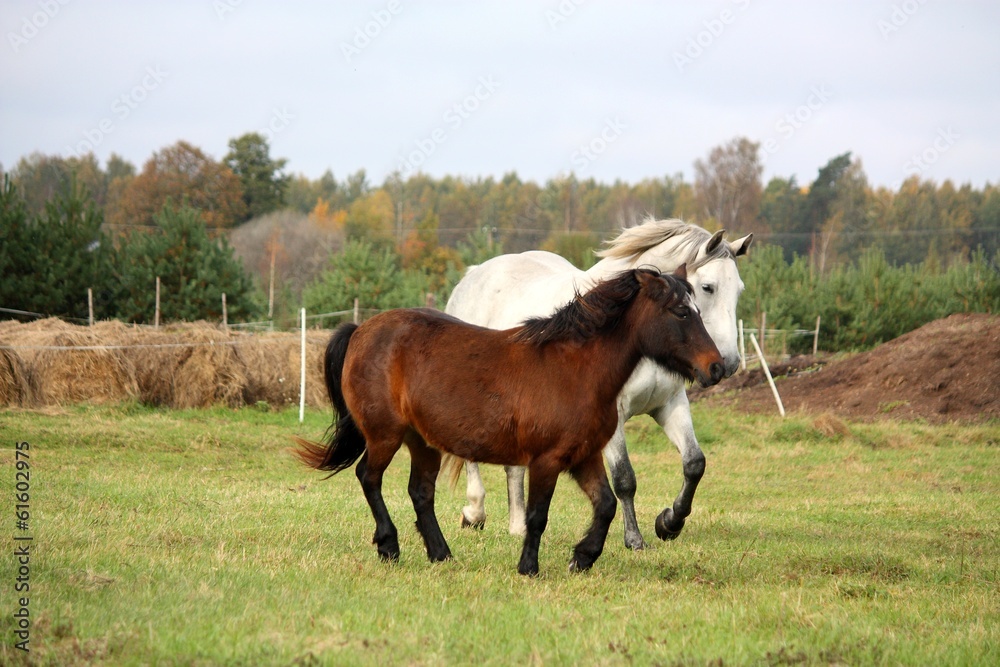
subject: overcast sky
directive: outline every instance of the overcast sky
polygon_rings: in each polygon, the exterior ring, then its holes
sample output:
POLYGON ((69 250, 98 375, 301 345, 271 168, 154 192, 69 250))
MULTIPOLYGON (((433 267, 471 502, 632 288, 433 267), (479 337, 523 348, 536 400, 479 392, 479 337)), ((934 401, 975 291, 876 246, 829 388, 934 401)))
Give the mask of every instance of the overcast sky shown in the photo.
POLYGON ((861 159, 872 184, 894 186, 909 175, 981 186, 1000 179, 1000 1, 907 0, 856 2, 733 0, 694 2, 574 2, 570 0, 483 2, 265 2, 261 0, 213 0, 162 2, 83 0, 4 0, 0 5, 0 163, 8 169, 30 152, 65 155, 93 151, 103 163, 114 151, 140 167, 154 152, 183 138, 220 160, 230 139, 253 130, 267 134, 275 157, 288 158, 287 171, 317 178, 329 167, 339 180, 363 167, 376 185, 394 170, 469 177, 501 176, 510 171, 537 182, 573 171, 580 178, 632 181, 681 173, 691 181, 694 161, 737 135, 761 142, 765 181, 776 174, 808 184, 829 159, 848 150, 861 159))

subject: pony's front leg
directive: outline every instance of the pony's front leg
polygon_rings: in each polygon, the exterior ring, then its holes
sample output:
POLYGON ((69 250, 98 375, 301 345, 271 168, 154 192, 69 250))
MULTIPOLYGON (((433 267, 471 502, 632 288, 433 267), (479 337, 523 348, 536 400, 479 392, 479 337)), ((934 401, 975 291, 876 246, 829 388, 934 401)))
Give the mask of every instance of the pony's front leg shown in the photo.
POLYGON ((549 508, 559 472, 558 466, 545 464, 537 460, 531 464, 529 475, 529 491, 526 522, 526 533, 521 556, 518 567, 518 573, 533 576, 538 574, 538 553, 541 536, 547 525, 549 508))
POLYGON ((667 507, 655 520, 655 531, 660 540, 671 540, 676 538, 682 530, 686 519, 691 513, 693 500, 697 487, 705 471, 706 459, 696 439, 691 418, 689 402, 685 392, 681 391, 671 401, 653 415, 654 419, 662 426, 667 436, 679 450, 682 460, 684 480, 681 490, 671 507, 667 507))
POLYGON ((617 504, 608 482, 600 452, 596 452, 570 471, 574 478, 591 501, 593 508, 593 517, 592 524, 582 540, 575 546, 573 558, 569 566, 571 571, 584 571, 590 568, 603 551, 610 525, 614 517, 617 504))
POLYGON ((619 404, 619 421, 617 429, 604 450, 604 455, 611 473, 611 482, 615 493, 622 506, 624 529, 624 542, 626 547, 633 550, 641 550, 647 546, 639 529, 635 512, 634 501, 637 485, 634 471, 629 459, 626 445, 624 425, 625 421, 623 407, 619 404))
POLYGON ((485 490, 479 470, 478 463, 467 461, 465 465, 467 480, 467 489, 466 493, 468 504, 462 510, 462 518, 461 523, 462 527, 471 527, 477 529, 484 529, 486 518, 484 502, 485 498, 485 490))
POLYGON ((513 535, 524 536, 526 532, 525 500, 524 491, 524 479, 526 468, 519 466, 504 466, 507 479, 509 518, 509 533, 513 535))

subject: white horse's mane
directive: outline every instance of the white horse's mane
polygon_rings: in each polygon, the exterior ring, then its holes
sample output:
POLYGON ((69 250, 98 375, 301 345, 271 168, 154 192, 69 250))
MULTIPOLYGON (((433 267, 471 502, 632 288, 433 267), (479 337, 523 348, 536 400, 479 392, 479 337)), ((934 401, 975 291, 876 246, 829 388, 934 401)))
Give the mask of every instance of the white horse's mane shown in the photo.
POLYGON ((599 257, 606 257, 622 259, 636 258, 649 249, 668 241, 673 241, 675 253, 682 258, 680 263, 687 263, 688 271, 693 271, 708 262, 717 259, 736 258, 729 243, 724 240, 716 245, 713 251, 696 263, 698 251, 713 234, 698 226, 675 219, 656 220, 648 216, 641 224, 623 229, 616 238, 608 242, 606 248, 596 253, 599 257))

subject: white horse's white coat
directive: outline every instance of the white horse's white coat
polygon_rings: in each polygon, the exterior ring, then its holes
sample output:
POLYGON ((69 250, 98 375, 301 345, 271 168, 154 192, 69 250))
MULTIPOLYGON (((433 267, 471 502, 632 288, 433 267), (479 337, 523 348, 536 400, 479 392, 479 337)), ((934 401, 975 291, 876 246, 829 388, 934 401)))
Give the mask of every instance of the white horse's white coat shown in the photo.
MULTIPOLYGON (((471 323, 495 329, 513 328, 529 317, 546 316, 604 278, 631 267, 652 266, 663 272, 671 272, 686 263, 688 279, 694 290, 694 299, 706 327, 723 357, 727 376, 735 372, 739 364, 737 340, 736 305, 743 286, 734 260, 749 249, 752 234, 728 244, 719 231, 714 235, 699 227, 676 220, 648 220, 641 225, 624 230, 601 254, 604 258, 587 271, 581 271, 560 256, 540 250, 499 256, 471 269, 453 291, 445 312, 471 323)), ((613 488, 623 507, 626 546, 636 549, 644 546, 634 512, 635 479, 626 448, 623 424, 633 415, 649 414, 660 424, 681 455, 685 473, 685 485, 672 510, 681 526, 690 509, 690 501, 704 468, 704 456, 695 437, 683 378, 643 359, 619 395, 619 427, 603 452, 611 470, 613 488)), ((476 463, 467 463, 467 506, 463 508, 463 524, 482 525, 485 521, 485 490, 476 463)), ((510 532, 524 535, 525 525, 523 480, 524 468, 507 468, 510 532)))

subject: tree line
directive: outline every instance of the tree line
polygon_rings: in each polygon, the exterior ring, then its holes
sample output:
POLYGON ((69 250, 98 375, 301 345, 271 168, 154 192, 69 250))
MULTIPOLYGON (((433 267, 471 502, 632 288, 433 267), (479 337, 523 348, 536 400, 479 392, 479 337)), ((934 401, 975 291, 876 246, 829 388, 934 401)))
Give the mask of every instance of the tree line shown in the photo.
MULTIPOLYGON (((715 148, 695 163, 693 183, 678 174, 633 183, 603 183, 569 174, 539 184, 508 173, 497 179, 390 175, 376 186, 362 169, 339 180, 329 171, 317 179, 286 173, 287 159, 272 158, 265 137, 252 133, 230 140, 228 153, 219 162, 184 140, 155 152, 140 170, 114 154, 102 168, 93 154, 68 158, 35 154, 22 158, 4 179, 0 267, 6 278, 0 292, 0 307, 81 318, 81 285, 95 287, 98 316, 147 321, 152 282, 160 274, 164 294, 178 295, 176 305, 161 304, 165 319, 216 318, 226 291, 230 319, 266 318, 273 293, 273 317, 293 312, 301 304, 320 310, 348 310, 356 296, 373 308, 423 304, 430 293, 442 304, 466 267, 499 253, 540 248, 557 252, 584 269, 595 261, 593 250, 620 230, 647 217, 678 217, 713 230, 722 226, 734 233, 754 232, 759 241, 743 272, 768 271, 798 288, 782 290, 783 303, 822 301, 812 289, 836 284, 880 259, 887 271, 912 271, 906 282, 928 284, 921 276, 941 276, 973 266, 994 276, 1000 243, 1000 192, 996 185, 940 184, 911 175, 894 190, 869 184, 860 159, 847 152, 829 159, 809 184, 799 185, 794 177, 775 177, 763 184, 760 145, 740 136, 715 148), (810 282, 792 277, 807 269, 810 282)), ((769 305, 769 322, 803 326, 793 306, 769 305)), ((968 308, 996 308, 986 296, 968 308)), ((856 347, 870 344, 862 337, 837 343, 856 347)), ((948 301, 943 310, 964 307, 960 301, 948 301)), ((749 279, 744 304, 755 298, 749 279)), ((763 282, 757 292, 759 299, 773 283, 763 282)))

